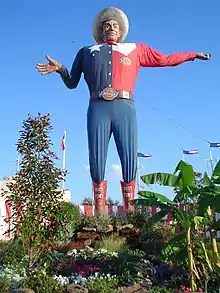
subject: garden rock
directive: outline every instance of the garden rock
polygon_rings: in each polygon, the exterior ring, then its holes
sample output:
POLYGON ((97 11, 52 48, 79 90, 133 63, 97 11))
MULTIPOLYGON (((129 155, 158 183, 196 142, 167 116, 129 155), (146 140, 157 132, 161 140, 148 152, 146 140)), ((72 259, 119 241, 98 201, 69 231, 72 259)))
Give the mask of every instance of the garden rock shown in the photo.
POLYGON ((114 228, 113 229, 113 225, 108 225, 104 226, 98 226, 97 228, 97 232, 102 233, 108 233, 113 232, 114 228))
POLYGON ((86 247, 87 246, 91 245, 91 239, 87 239, 83 241, 71 241, 65 244, 57 246, 56 249, 59 252, 65 253, 74 249, 82 249, 86 247))
POLYGON ((86 232, 77 232, 77 236, 76 234, 77 240, 93 239, 100 237, 98 236, 100 235, 95 232, 88 232, 84 231, 86 232))
POLYGON ((117 226, 116 227, 117 231, 128 230, 132 230, 134 228, 133 224, 125 224, 127 225, 117 226))
POLYGON ((119 292, 122 293, 146 293, 146 291, 140 284, 136 284, 134 285, 129 287, 125 287, 121 288, 119 292))
POLYGON ((83 227, 83 229, 81 230, 88 232, 96 232, 96 228, 90 227, 83 227))
POLYGON ((69 293, 88 293, 88 289, 82 286, 75 284, 70 284, 69 286, 68 284, 67 291, 69 293))
POLYGON ((20 289, 15 289, 11 292, 14 293, 35 293, 32 289, 24 288, 18 288, 20 289))

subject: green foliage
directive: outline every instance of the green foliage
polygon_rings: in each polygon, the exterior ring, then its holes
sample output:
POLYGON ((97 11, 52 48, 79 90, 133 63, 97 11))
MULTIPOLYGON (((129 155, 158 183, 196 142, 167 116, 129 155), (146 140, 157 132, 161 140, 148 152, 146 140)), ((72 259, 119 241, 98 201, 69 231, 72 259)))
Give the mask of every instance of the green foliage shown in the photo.
POLYGON ((136 213, 130 212, 129 211, 121 216, 115 215, 111 217, 111 223, 113 226, 117 226, 131 224, 136 228, 141 228, 145 225, 148 220, 150 216, 150 212, 148 208, 146 207, 141 207, 141 209, 137 209, 136 213))
POLYGON ((97 249, 105 249, 111 252, 118 252, 126 246, 126 239, 121 237, 116 234, 112 234, 109 236, 104 236, 101 240, 96 242, 95 247, 97 249))
POLYGON ((154 173, 141 176, 142 181, 147 185, 158 184, 165 186, 174 187, 174 186, 177 187, 177 186, 181 187, 181 185, 178 180, 178 177, 172 174, 168 173, 162 173, 158 172, 160 173, 154 173))
POLYGON ((84 205, 92 205, 92 198, 88 197, 85 197, 82 202, 81 204, 84 205))
POLYGON ((7 252, 8 251, 10 246, 11 246, 11 241, 0 241, 0 265, 2 265, 6 256, 7 252))
POLYGON ((24 251, 22 244, 22 242, 17 238, 16 238, 13 240, 8 242, 8 243, 4 248, 4 249, 2 257, 2 263, 6 265, 13 263, 14 265, 18 264, 23 260, 25 256, 24 251))
POLYGON ((21 282, 21 287, 25 288, 29 288, 33 290, 34 290, 35 293, 43 293, 41 292, 50 293, 65 293, 67 292, 67 288, 66 285, 64 285, 60 284, 57 280, 55 280, 53 276, 50 275, 45 273, 46 272, 42 270, 38 270, 36 274, 32 274, 27 277, 26 279, 21 282))
POLYGON ((142 249, 148 253, 157 255, 157 259, 159 256, 159 254, 164 245, 165 244, 171 239, 172 239, 175 234, 175 227, 165 222, 158 222, 151 225, 149 225, 149 223, 144 226, 141 232, 141 235, 142 249))
POLYGON ((62 230, 63 235, 61 235, 62 239, 66 241, 72 238, 74 235, 75 230, 80 226, 82 220, 78 207, 69 202, 63 202, 61 203, 63 210, 64 215, 65 213, 65 220, 66 224, 64 228, 62 230))
POLYGON ((12 289, 12 285, 9 279, 4 277, 0 276, 0 292, 4 293, 8 293, 12 291, 13 287, 12 289))
POLYGON ((1 285, 4 289, 4 285, 6 287, 10 287, 14 289, 19 288, 21 284, 22 280, 26 279, 27 276, 26 271, 24 264, 25 263, 25 259, 19 263, 13 263, 1 266, 0 273, 1 285))
POLYGON ((144 251, 138 250, 132 250, 126 247, 125 247, 118 252, 118 257, 112 267, 113 267, 121 285, 128 285, 136 283, 140 281, 142 277, 143 265, 143 258, 145 255, 144 251))
POLYGON ((175 291, 172 291, 174 290, 158 287, 154 287, 152 288, 147 292, 152 293, 175 293, 175 291))
POLYGON ((145 225, 144 229, 142 231, 142 237, 144 237, 150 239, 150 238, 162 240, 165 243, 169 241, 175 234, 175 226, 173 226, 169 224, 166 222, 158 222, 151 225, 145 225))
POLYGON ((115 200, 114 200, 110 197, 108 197, 106 201, 106 205, 113 205, 111 206, 116 205, 116 206, 119 205, 119 201, 115 200))
POLYGON ((17 147, 18 152, 21 158, 20 165, 20 171, 14 176, 13 181, 8 184, 9 192, 6 197, 12 204, 14 208, 11 218, 12 230, 21 243, 24 250, 24 254, 28 254, 28 266, 30 271, 46 262, 51 252, 53 242, 60 239, 62 235, 62 230, 66 225, 68 218, 63 211, 63 207, 60 203, 63 196, 63 192, 58 190, 59 185, 66 175, 62 171, 55 166, 53 160, 55 155, 50 149, 52 144, 49 136, 52 129, 49 115, 41 115, 39 114, 35 117, 28 116, 27 120, 24 121, 18 142, 17 147))
POLYGON ((85 282, 85 286, 88 288, 89 292, 90 293, 119 293, 119 291, 117 289, 118 284, 118 279, 116 276, 104 275, 97 275, 99 276, 89 277, 85 282))
POLYGON ((160 210, 148 220, 147 225, 150 226, 157 222, 160 222, 164 216, 171 212, 172 217, 179 229, 179 234, 176 235, 165 244, 160 254, 163 259, 171 262, 177 265, 185 263, 188 267, 190 278, 190 288, 195 290, 197 281, 204 275, 207 280, 213 273, 213 268, 217 269, 220 265, 220 261, 218 253, 218 248, 215 237, 215 231, 220 229, 220 221, 215 221, 215 216, 213 210, 220 212, 220 178, 220 162, 218 162, 210 179, 205 172, 203 179, 201 175, 195 172, 190 164, 180 161, 175 169, 174 174, 164 173, 159 173, 149 174, 141 177, 145 184, 159 184, 163 186, 168 186, 173 188, 175 192, 175 196, 172 201, 163 195, 150 191, 143 191, 139 193, 142 197, 131 202, 138 206, 157 206, 160 210), (204 226, 208 226, 211 233, 212 255, 210 256, 203 238, 200 232, 204 226), (184 211, 178 208, 179 203, 184 203, 185 207, 184 211))
POLYGON ((105 215, 103 216, 91 216, 93 217, 83 216, 81 218, 82 220, 80 225, 79 230, 83 228, 84 227, 91 227, 95 228, 99 227, 103 227, 107 225, 111 224, 111 217, 105 215))

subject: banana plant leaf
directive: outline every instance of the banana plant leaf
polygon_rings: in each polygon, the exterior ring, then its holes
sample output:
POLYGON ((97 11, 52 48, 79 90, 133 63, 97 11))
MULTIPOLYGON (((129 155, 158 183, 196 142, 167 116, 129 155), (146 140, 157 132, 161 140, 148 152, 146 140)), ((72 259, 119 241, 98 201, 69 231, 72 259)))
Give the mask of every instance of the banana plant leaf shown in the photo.
MULTIPOLYGON (((159 256, 164 260, 168 260, 170 257, 171 256, 176 259, 176 255, 181 251, 182 253, 186 246, 185 244, 186 242, 186 233, 180 233, 182 234, 178 234, 175 236, 164 245, 161 251, 159 256)), ((179 259, 182 260, 182 257, 179 259)), ((181 254, 180 255, 181 257, 181 254)))
POLYGON ((207 172, 205 172, 203 178, 203 182, 204 186, 209 186, 211 184, 211 180, 208 175, 207 172))
POLYGON ((214 188, 214 190, 215 194, 220 196, 220 186, 215 185, 214 188))
POLYGON ((150 191, 142 191, 138 193, 140 195, 145 198, 150 199, 155 199, 160 202, 165 203, 172 205, 177 205, 177 203, 171 200, 165 196, 159 193, 154 192, 150 191))
MULTIPOLYGON (((182 265, 187 263, 188 254, 187 253, 186 245, 182 246, 179 250, 177 250, 175 254, 171 260, 174 264, 178 266, 178 265, 182 265)), ((184 244, 186 243, 184 242, 183 242, 184 244)))
POLYGON ((167 173, 153 173, 149 174, 141 176, 141 180, 147 185, 154 184, 158 184, 163 186, 176 187, 182 187, 181 182, 178 182, 178 185, 177 182, 178 176, 177 176, 173 174, 167 173))
POLYGON ((159 208, 161 209, 169 207, 167 205, 163 203, 158 201, 158 200, 151 198, 146 199, 142 198, 139 199, 136 199, 129 201, 130 204, 136 206, 145 206, 150 207, 154 206, 159 208))
POLYGON ((131 200, 130 199, 129 204, 137 206, 156 206, 160 203, 155 199, 151 198, 144 199, 146 198, 136 198, 138 199, 131 200))
POLYGON ((185 228, 188 228, 192 226, 192 220, 190 216, 187 211, 182 211, 176 208, 177 209, 174 209, 173 213, 173 217, 178 221, 179 225, 185 228))
POLYGON ((200 196, 197 203, 198 213, 199 215, 203 215, 206 211, 209 206, 217 212, 220 213, 220 195, 218 194, 213 193, 209 192, 203 192, 200 196))
POLYGON ((197 193, 198 188, 197 187, 193 187, 186 186, 182 188, 183 189, 178 190, 176 195, 173 200, 175 202, 183 202, 187 200, 187 199, 191 199, 198 195, 197 193))
POLYGON ((191 186, 195 185, 195 174, 192 165, 189 164, 181 160, 178 164, 176 168, 175 169, 174 173, 175 175, 178 171, 179 173, 177 181, 181 182, 181 183, 183 187, 187 186, 191 186))
POLYGON ((211 181, 212 181, 216 184, 220 184, 220 160, 219 160, 215 167, 211 177, 211 181))
POLYGON ((205 217, 201 216, 196 216, 193 218, 194 226, 195 224, 195 229, 198 229, 206 224, 208 224, 207 221, 207 219, 205 217))

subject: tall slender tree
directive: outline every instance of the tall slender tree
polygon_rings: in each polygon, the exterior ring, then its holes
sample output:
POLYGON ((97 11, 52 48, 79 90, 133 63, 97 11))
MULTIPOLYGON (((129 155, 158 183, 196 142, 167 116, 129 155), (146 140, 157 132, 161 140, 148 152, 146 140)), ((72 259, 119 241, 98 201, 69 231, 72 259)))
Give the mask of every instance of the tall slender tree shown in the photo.
POLYGON ((9 190, 8 199, 11 203, 12 207, 11 221, 11 231, 14 235, 14 239, 21 241, 25 254, 28 255, 28 268, 31 270, 45 262, 46 258, 53 248, 52 242, 60 239, 68 218, 66 214, 62 212, 63 208, 62 202, 63 192, 59 190, 59 186, 65 176, 62 170, 56 167, 54 161, 57 157, 51 150, 52 145, 50 135, 52 128, 50 121, 50 115, 41 115, 39 112, 36 117, 32 117, 29 113, 27 120, 23 121, 23 125, 20 134, 17 145, 17 150, 20 156, 20 166, 19 170, 14 177, 12 182, 8 184, 9 190))

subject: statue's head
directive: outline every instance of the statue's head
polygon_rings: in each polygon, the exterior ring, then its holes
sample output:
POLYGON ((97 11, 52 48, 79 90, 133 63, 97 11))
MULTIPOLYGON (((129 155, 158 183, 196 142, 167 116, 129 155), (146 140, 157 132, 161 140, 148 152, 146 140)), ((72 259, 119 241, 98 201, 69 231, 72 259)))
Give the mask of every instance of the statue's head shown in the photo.
POLYGON ((114 7, 110 7, 104 9, 96 16, 93 27, 93 34, 94 38, 98 44, 100 44, 109 41, 115 42, 122 43, 128 34, 129 24, 127 16, 119 9, 114 7))
POLYGON ((109 41, 118 42, 121 36, 121 32, 119 23, 115 20, 113 19, 111 20, 110 20, 103 22, 102 29, 102 33, 103 41, 105 42, 109 41))

